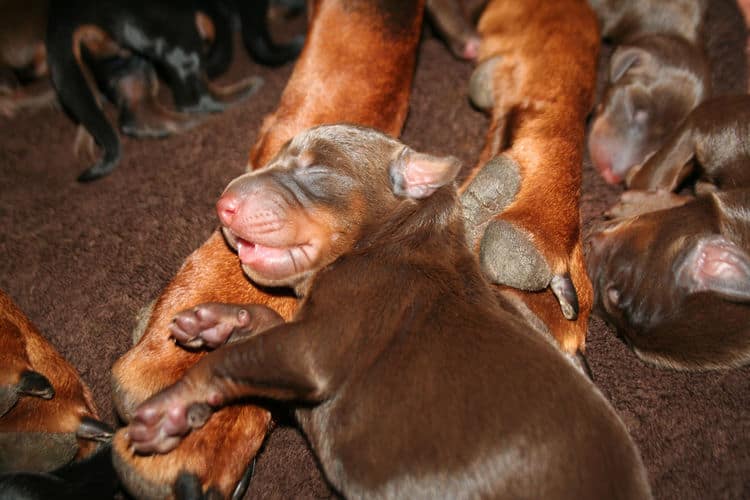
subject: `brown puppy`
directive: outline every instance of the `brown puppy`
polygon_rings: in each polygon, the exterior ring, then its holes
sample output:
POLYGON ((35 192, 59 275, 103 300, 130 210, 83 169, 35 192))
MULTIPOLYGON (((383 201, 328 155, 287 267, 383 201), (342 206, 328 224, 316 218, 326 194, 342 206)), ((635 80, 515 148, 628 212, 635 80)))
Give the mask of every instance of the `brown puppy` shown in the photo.
POLYGON ((693 110, 683 123, 667 139, 663 146, 641 166, 634 168, 626 180, 629 189, 640 190, 657 190, 676 191, 685 179, 696 174, 700 183, 696 188, 700 191, 716 189, 750 188, 750 103, 750 96, 745 95, 719 97, 706 101, 693 110))
POLYGON ((0 450, 0 472, 19 471, 49 471, 66 464, 74 459, 85 457, 95 449, 97 440, 105 440, 112 435, 106 425, 99 421, 91 393, 73 367, 55 351, 7 294, 0 290, 0 450))
POLYGON ((611 222, 609 227, 592 238, 588 261, 590 272, 596 291, 596 311, 621 335, 640 358, 657 365, 682 369, 702 369, 735 367, 750 362, 750 211, 750 191, 743 189, 708 194, 684 205, 611 222))
POLYGON ((481 62, 472 78, 470 91, 473 102, 479 107, 491 111, 492 119, 485 146, 478 163, 462 194, 471 245, 478 248, 483 267, 492 282, 530 291, 550 289, 554 292, 525 294, 521 297, 549 328, 564 350, 571 353, 583 348, 591 302, 591 287, 586 275, 581 244, 579 205, 585 121, 593 102, 599 39, 595 15, 583 0, 513 2, 504 0, 489 2, 481 17, 478 28, 482 39, 479 58, 481 62))
POLYGON ((32 81, 48 74, 46 62, 45 35, 48 4, 48 0, 3 0, 0 4, 1 15, 0 20, 0 115, 11 117, 18 112, 26 109, 30 110, 53 104, 55 100, 54 91, 49 84, 38 92, 29 94, 27 90, 23 89, 21 80, 32 81))
POLYGON ((293 287, 303 302, 290 323, 244 326, 256 312, 243 305, 203 304, 176 317, 175 339, 184 343, 207 335, 213 343, 218 328, 226 339, 236 329, 247 335, 242 341, 217 349, 191 368, 177 383, 146 401, 136 411, 127 433, 137 453, 164 452, 174 448, 189 430, 201 426, 212 410, 248 395, 284 400, 297 407, 297 417, 333 486, 346 498, 526 497, 537 498, 650 498, 650 490, 641 460, 621 421, 595 386, 575 369, 552 343, 531 328, 508 302, 498 299, 465 241, 463 217, 453 182, 460 166, 457 160, 418 153, 380 132, 353 126, 335 125, 315 128, 296 137, 265 168, 239 177, 230 184, 216 206, 229 242, 236 248, 245 272, 260 284, 293 287))
POLYGON ((661 145, 667 136, 687 115, 697 105, 710 95, 710 71, 701 36, 707 0, 683 0, 664 2, 642 0, 630 2, 613 0, 590 0, 601 21, 603 36, 618 45, 610 60, 609 79, 600 103, 597 108, 588 141, 592 162, 608 183, 619 183, 633 166, 640 164, 661 145))
MULTIPOLYGON (((250 166, 262 166, 294 135, 313 125, 343 121, 371 126, 394 136, 399 134, 405 120, 423 12, 423 1, 375 3, 364 1, 321 0, 312 3, 310 25, 305 45, 275 112, 266 118, 250 155, 250 166)), ((244 275, 235 255, 218 232, 188 258, 178 273, 154 304, 146 318, 139 342, 113 366, 114 404, 126 422, 137 404, 175 381, 205 353, 185 350, 175 345, 169 338, 169 325, 177 312, 204 302, 264 303, 288 319, 296 309, 296 299, 290 294, 257 288, 244 275)), ((140 496, 161 497, 170 495, 180 471, 196 474, 204 491, 210 488, 228 497, 263 440, 270 421, 269 412, 250 406, 237 406, 222 409, 198 432, 193 432, 170 454, 148 457, 132 456, 120 432, 114 442, 114 456, 127 488, 140 496)))

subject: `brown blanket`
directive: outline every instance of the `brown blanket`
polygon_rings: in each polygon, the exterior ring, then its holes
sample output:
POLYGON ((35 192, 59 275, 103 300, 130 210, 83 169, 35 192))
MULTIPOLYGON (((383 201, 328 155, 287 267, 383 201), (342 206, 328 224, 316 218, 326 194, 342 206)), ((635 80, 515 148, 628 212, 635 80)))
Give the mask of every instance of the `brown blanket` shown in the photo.
MULTIPOLYGON (((58 109, 44 110, 12 120, 0 117, 0 287, 11 295, 64 356, 74 364, 93 391, 103 419, 114 424, 109 377, 110 366, 130 345, 137 312, 160 292, 185 257, 206 239, 218 222, 212 206, 228 181, 242 172, 263 115, 273 109, 292 68, 268 69, 254 64, 240 51, 225 81, 251 74, 260 74, 267 80, 258 95, 183 135, 163 140, 123 140, 123 161, 111 176, 91 184, 77 184, 74 179, 86 165, 71 155, 76 126, 58 109)), ((709 373, 679 373, 644 366, 597 318, 590 325, 588 356, 597 384, 617 409, 639 445, 657 498, 671 499, 750 498, 750 368, 709 373)), ((468 104, 465 87, 473 66, 453 59, 446 48, 427 31, 420 50, 410 113, 402 140, 418 150, 454 155, 472 164, 482 145, 488 120, 468 104)), ((331 494, 292 419, 279 412, 277 426, 260 454, 248 498, 298 498, 327 497, 331 494)), ((733 0, 715 0, 708 19, 709 53, 714 63, 715 87, 721 94, 746 90, 745 26, 733 0)), ((599 178, 586 160, 581 212, 587 231, 620 192, 599 178)), ((603 48, 602 68, 611 50, 603 48)))

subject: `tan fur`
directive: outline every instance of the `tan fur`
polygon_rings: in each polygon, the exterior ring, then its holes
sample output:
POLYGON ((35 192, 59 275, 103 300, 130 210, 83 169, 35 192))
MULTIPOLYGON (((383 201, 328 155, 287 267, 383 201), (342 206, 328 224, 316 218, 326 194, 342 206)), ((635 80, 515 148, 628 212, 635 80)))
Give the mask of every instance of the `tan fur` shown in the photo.
MULTIPOLYGON (((42 336, 37 329, 8 295, 0 290, 0 383, 18 382, 21 371, 32 370, 44 375, 54 387, 55 393, 53 399, 44 399, 36 397, 22 396, 11 410, 0 418, 0 432, 20 432, 75 433, 84 417, 98 418, 92 395, 76 371, 42 336)), ((81 458, 93 451, 96 443, 79 439, 79 450, 76 458, 81 458)))
POLYGON ((550 2, 539 0, 524 1, 494 0, 489 3, 479 21, 478 30, 482 39, 479 62, 501 55, 493 70, 492 83, 493 102, 492 117, 485 145, 476 168, 465 184, 472 179, 478 168, 502 151, 520 165, 522 182, 515 200, 498 217, 531 234, 535 246, 547 260, 553 274, 570 273, 578 295, 580 311, 575 322, 564 319, 551 291, 528 293, 517 292, 527 304, 548 326, 564 350, 571 353, 583 348, 592 301, 592 288, 585 271, 581 241, 579 206, 586 116, 592 108, 599 46, 599 34, 595 16, 584 0, 565 0, 550 2))

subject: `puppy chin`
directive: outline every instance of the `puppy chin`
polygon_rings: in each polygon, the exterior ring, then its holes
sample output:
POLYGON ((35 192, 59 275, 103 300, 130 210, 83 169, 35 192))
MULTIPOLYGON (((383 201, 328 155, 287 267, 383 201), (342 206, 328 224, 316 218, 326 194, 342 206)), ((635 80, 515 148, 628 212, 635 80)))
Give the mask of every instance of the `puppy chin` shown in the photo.
POLYGON ((241 264, 241 267, 245 275, 254 283, 262 287, 277 288, 295 288, 305 277, 308 273, 295 274, 290 276, 276 277, 266 275, 251 267, 245 264, 241 264))

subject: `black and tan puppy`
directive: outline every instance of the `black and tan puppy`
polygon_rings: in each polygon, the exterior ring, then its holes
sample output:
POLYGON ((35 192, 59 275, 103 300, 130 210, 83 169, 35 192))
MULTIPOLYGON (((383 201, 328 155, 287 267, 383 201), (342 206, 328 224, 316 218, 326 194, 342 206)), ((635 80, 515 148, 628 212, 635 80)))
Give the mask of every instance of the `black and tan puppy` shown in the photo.
POLYGON ((465 242, 463 217, 453 181, 460 167, 456 160, 418 153, 378 131, 337 124, 315 128, 292 139, 266 167, 233 180, 216 206, 228 240, 236 250, 245 272, 259 284, 291 286, 303 301, 289 324, 264 306, 205 303, 178 314, 171 332, 178 342, 218 344, 231 335, 246 337, 206 355, 175 384, 138 406, 127 435, 138 453, 168 452, 193 428, 202 425, 213 410, 245 396, 269 397, 289 402, 297 408, 297 416, 329 480, 344 497, 429 497, 650 498, 650 492, 642 462, 621 421, 590 381, 580 374, 550 341, 537 332, 483 278, 475 257, 465 242), (249 328, 259 306, 270 318, 249 328))
POLYGON ((22 472, 0 473, 0 498, 11 500, 44 500, 53 499, 60 500, 105 499, 114 498, 117 486, 117 476, 112 464, 110 444, 103 444, 98 447, 95 452, 84 458, 64 465, 50 472, 22 472))
POLYGON ((603 0, 589 0, 599 17, 603 36, 617 45, 610 61, 608 82, 595 114, 589 137, 588 147, 593 164, 608 183, 619 183, 633 166, 641 163, 661 145, 671 130, 683 120, 691 110, 710 95, 710 72, 702 41, 703 20, 708 3, 704 0, 680 0, 675 2, 603 0))
MULTIPOLYGON (((118 163, 120 156, 120 142, 114 129, 108 122, 97 101, 94 78, 90 73, 87 62, 126 59, 134 54, 151 63, 170 88, 178 111, 203 113, 220 111, 230 104, 249 95, 260 84, 258 79, 250 79, 226 88, 218 88, 208 78, 228 65, 226 51, 231 50, 231 24, 232 6, 228 2, 205 0, 159 2, 112 0, 99 1, 77 0, 73 2, 52 2, 47 29, 47 57, 52 80, 62 104, 89 133, 103 150, 103 157, 78 178, 82 181, 89 181, 108 174, 118 163)), ((292 50, 285 46, 269 46, 264 22, 255 22, 251 27, 259 30, 249 34, 243 34, 248 46, 259 50, 259 59, 276 63, 289 60, 300 50, 298 41, 292 50), (274 60, 272 49, 278 49, 281 55, 274 60), (255 39, 262 40, 255 45, 247 41, 255 39)), ((268 1, 238 2, 242 9, 242 20, 257 17, 264 21, 268 1)))
POLYGON ((705 195, 683 205, 642 214, 612 222, 609 227, 592 238, 588 259, 589 270, 596 289, 596 313, 605 319, 626 341, 639 357, 656 365, 684 369, 703 369, 735 367, 750 362, 750 216, 750 191, 741 189, 705 195))
POLYGON ((85 457, 96 448, 97 442, 111 438, 111 430, 99 421, 91 393, 75 370, 42 336, 9 296, 0 291, 0 451, 0 472, 28 471, 35 472, 48 471, 64 465, 76 458, 85 457))

